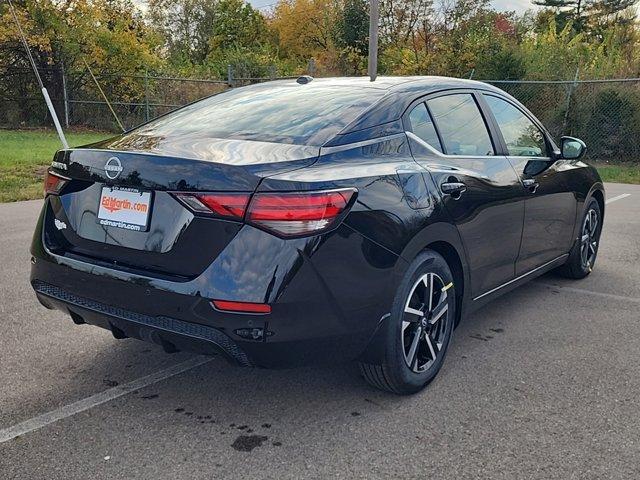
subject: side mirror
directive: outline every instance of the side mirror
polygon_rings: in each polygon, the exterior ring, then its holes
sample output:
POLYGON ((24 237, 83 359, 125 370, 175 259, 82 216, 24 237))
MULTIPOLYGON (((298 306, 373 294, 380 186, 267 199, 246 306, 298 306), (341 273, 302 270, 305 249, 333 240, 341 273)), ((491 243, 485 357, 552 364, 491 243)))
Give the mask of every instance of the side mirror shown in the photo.
POLYGON ((561 154, 562 158, 570 160, 576 160, 581 158, 585 153, 587 148, 585 143, 581 140, 571 137, 565 136, 561 138, 561 154))

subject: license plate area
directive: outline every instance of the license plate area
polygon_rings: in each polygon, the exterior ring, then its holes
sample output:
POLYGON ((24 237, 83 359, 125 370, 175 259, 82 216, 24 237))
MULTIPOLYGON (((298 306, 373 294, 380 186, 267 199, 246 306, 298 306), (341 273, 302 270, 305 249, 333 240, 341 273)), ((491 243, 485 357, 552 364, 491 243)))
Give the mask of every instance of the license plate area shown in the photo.
POLYGON ((152 203, 152 192, 131 188, 103 186, 101 192, 97 220, 99 224, 112 227, 133 231, 143 232, 148 230, 152 203))

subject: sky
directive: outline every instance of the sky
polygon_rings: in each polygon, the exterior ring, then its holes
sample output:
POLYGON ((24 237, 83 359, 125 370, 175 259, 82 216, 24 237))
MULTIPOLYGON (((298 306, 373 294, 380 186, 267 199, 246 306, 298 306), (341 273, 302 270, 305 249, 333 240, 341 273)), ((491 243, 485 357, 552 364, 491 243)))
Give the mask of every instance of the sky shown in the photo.
POLYGON ((514 10, 520 12, 526 11, 528 9, 534 8, 530 0, 514 0, 510 1, 504 0, 496 0, 491 2, 494 7, 499 10, 505 10, 510 11, 514 10))
MULTIPOLYGON (((493 6, 497 9, 501 11, 514 11, 523 12, 528 9, 533 8, 533 6, 530 0, 495 0, 491 2, 493 6)), ((249 0, 250 3, 256 7, 261 7, 274 4, 278 0, 249 0)))

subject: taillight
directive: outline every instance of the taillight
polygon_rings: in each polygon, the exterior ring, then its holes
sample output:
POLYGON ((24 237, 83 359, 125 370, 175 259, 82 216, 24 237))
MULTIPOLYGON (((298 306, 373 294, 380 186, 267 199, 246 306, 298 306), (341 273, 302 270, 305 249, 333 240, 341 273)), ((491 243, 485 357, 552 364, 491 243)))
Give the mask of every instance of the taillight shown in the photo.
POLYGON ((250 195, 243 193, 174 193, 173 195, 189 208, 198 213, 212 214, 219 217, 239 220, 243 219, 249 201, 250 195))
POLYGON ((314 234, 332 227, 345 216, 356 194, 356 189, 342 189, 326 191, 285 193, 258 193, 253 196, 246 215, 246 221, 282 236, 288 237, 314 234))
POLYGON ((44 196, 52 194, 55 195, 59 194, 64 186, 69 180, 56 174, 47 170, 45 177, 44 184, 44 196))

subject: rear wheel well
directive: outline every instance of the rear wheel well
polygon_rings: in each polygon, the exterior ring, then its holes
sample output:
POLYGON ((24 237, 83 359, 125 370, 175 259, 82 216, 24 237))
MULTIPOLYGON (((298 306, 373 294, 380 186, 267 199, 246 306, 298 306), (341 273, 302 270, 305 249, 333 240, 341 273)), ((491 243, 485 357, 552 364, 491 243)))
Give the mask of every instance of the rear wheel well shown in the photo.
POLYGON ((451 270, 453 276, 456 295, 456 313, 457 311, 456 325, 460 322, 462 309, 462 301, 464 293, 464 273, 461 260, 455 248, 451 244, 441 241, 440 241, 429 244, 426 248, 434 251, 440 254, 445 259, 451 270))

